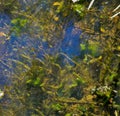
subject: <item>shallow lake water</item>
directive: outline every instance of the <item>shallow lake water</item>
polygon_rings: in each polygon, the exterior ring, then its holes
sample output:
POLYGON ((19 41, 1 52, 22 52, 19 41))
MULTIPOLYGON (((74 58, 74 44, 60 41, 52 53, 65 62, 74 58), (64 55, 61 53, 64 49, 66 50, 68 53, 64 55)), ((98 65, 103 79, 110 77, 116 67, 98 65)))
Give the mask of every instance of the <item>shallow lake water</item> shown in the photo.
MULTIPOLYGON (((47 42, 41 42, 41 40, 40 39, 32 38, 27 35, 23 35, 19 37, 13 34, 9 35, 9 38, 8 38, 5 36, 1 36, 0 39, 0 85, 4 85, 7 84, 8 81, 7 80, 8 78, 6 77, 10 77, 13 71, 14 65, 13 67, 12 61, 15 60, 21 60, 20 57, 21 54, 27 55, 32 57, 32 55, 36 55, 37 58, 42 58, 45 53, 53 55, 60 52, 65 53, 68 57, 73 58, 71 57, 79 56, 80 54, 80 38, 81 30, 79 30, 75 29, 74 24, 70 22, 68 26, 65 31, 64 39, 59 42, 56 46, 50 47, 49 46, 47 42), (73 33, 76 31, 78 33, 73 33), (33 51, 31 50, 34 49, 33 51)), ((6 34, 6 36, 9 32, 11 24, 10 25, 11 21, 9 16, 5 14, 0 14, 0 32, 2 32, 6 34)))

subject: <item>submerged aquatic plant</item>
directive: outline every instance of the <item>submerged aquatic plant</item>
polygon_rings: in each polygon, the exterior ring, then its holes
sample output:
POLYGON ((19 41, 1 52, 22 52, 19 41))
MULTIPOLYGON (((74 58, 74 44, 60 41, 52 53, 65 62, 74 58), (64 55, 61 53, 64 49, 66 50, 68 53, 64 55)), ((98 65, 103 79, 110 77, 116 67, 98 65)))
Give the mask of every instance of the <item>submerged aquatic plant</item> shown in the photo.
MULTIPOLYGON (((75 64, 71 65, 68 63, 62 65, 62 61, 60 55, 53 55, 45 54, 42 60, 35 57, 31 58, 25 55, 21 55, 21 61, 16 60, 12 60, 14 68, 14 73, 11 77, 12 82, 10 86, 6 87, 4 91, 4 97, 2 92, 2 98, 6 97, 8 101, 2 101, 1 103, 2 115, 24 116, 36 115, 37 116, 71 116, 76 115, 80 116, 84 115, 88 116, 97 115, 105 116, 108 115, 115 116, 119 115, 120 109, 120 78, 119 80, 120 75, 119 46, 119 18, 113 19, 115 20, 108 19, 110 12, 106 6, 103 11, 99 14, 97 13, 97 4, 95 10, 88 12, 82 20, 76 22, 76 28, 78 27, 82 29, 83 33, 81 37, 83 42, 80 46, 83 53, 77 58, 72 59, 65 55, 67 59, 71 60, 75 64), (96 28, 96 21, 100 21, 101 25, 96 28), (91 89, 93 93, 91 95, 91 89), (100 18, 100 20, 97 19, 100 18)), ((36 24, 45 24, 39 27, 42 29, 41 33, 48 34, 47 38, 49 34, 46 32, 50 32, 50 38, 52 38, 51 33, 53 32, 55 33, 59 26, 54 24, 59 18, 54 19, 50 17, 56 16, 57 17, 63 16, 66 17, 69 13, 64 12, 66 6, 64 6, 65 1, 55 3, 50 4, 55 8, 57 6, 54 13, 53 11, 48 15, 48 10, 45 12, 50 20, 47 20, 44 13, 40 15, 41 17, 36 18, 37 16, 33 10, 34 13, 30 17, 36 16, 34 21, 40 21, 36 24), (41 18, 43 15, 46 22, 41 18)), ((26 21, 18 19, 13 21, 15 26, 23 21, 23 25, 19 25, 20 28, 26 26, 26 21)), ((77 5, 76 8, 78 14, 80 13, 81 7, 80 5, 77 5)), ((59 23, 63 26, 63 20, 61 19, 59 23)), ((22 14, 27 17, 29 15, 22 14)), ((68 6, 67 9, 72 8, 68 6)), ((43 12, 37 12, 38 14, 43 12)), ((76 4, 80 4, 76 2, 76 4)), ((34 9, 34 7, 31 8, 34 9)))

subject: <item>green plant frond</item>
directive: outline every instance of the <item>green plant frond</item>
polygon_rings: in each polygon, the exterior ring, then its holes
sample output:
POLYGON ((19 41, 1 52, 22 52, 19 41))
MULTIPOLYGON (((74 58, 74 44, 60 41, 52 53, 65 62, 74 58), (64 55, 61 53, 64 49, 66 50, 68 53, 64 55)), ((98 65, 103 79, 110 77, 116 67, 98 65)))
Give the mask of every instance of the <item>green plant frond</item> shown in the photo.
POLYGON ((12 61, 16 63, 17 65, 21 65, 22 66, 28 70, 30 70, 30 67, 24 63, 18 60, 16 60, 12 59, 12 61))

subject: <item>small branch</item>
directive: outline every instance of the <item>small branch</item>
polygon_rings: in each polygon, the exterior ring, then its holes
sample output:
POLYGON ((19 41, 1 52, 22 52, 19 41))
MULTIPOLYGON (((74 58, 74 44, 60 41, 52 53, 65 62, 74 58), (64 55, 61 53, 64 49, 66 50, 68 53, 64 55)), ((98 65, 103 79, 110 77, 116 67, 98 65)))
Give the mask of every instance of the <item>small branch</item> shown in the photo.
POLYGON ((120 5, 119 5, 112 11, 114 12, 120 8, 120 5))
POLYGON ((92 0, 89 5, 88 8, 88 10, 91 8, 95 0, 92 0))
POLYGON ((110 18, 112 19, 116 17, 116 16, 120 14, 120 12, 117 13, 111 17, 110 18))

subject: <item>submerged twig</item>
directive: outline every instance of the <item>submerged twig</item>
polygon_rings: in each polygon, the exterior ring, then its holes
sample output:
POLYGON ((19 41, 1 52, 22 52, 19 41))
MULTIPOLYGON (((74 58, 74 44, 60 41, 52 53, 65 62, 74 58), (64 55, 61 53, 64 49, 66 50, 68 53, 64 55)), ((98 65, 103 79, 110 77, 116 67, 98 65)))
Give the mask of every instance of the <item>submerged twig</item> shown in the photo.
POLYGON ((56 98, 55 101, 60 102, 73 104, 94 104, 94 102, 84 102, 80 100, 69 99, 67 98, 68 99, 60 98, 56 98))
POLYGON ((0 63, 1 63, 8 68, 10 68, 9 65, 8 65, 1 60, 0 59, 0 63))
POLYGON ((64 56, 70 61, 76 65, 79 65, 77 62, 70 58, 67 54, 61 52, 58 54, 60 54, 64 56))

